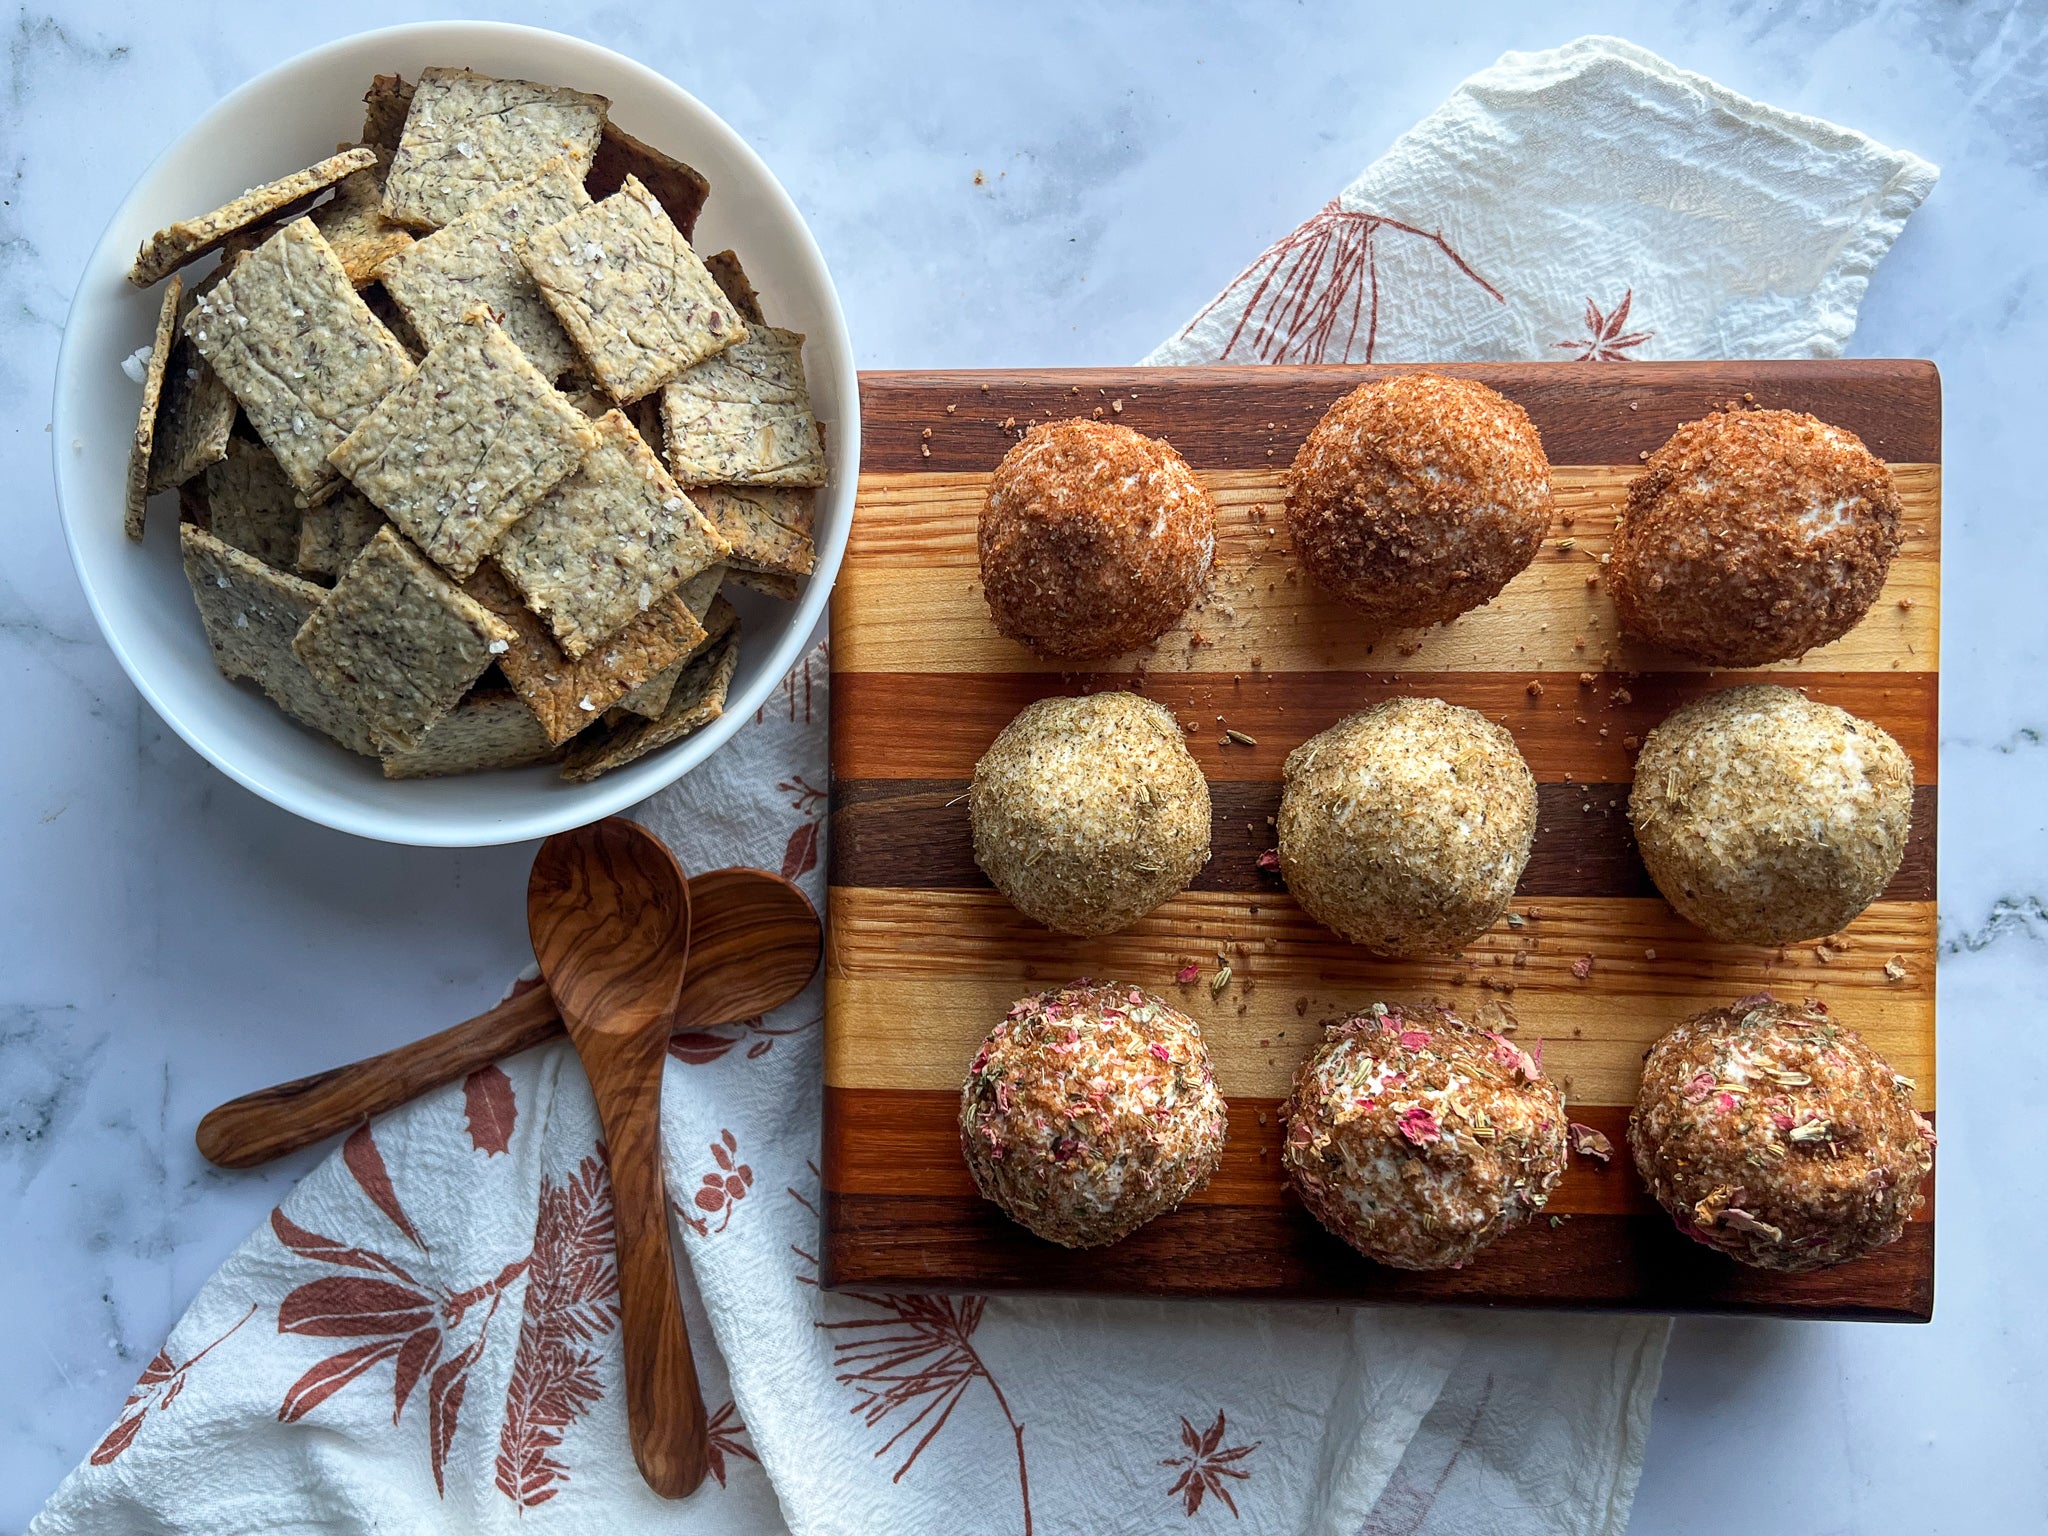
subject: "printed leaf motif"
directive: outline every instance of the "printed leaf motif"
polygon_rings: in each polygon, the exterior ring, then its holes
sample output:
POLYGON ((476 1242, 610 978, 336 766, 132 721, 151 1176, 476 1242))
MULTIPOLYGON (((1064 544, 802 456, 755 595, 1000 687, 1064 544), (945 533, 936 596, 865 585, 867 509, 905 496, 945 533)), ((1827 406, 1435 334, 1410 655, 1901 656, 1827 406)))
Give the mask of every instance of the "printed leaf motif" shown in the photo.
POLYGON ((389 1274, 410 1282, 412 1276, 383 1256, 304 1229, 283 1215, 281 1209, 274 1209, 271 1216, 273 1231, 283 1245, 302 1257, 339 1266, 389 1274))
POLYGON ((283 1422, 296 1422, 335 1392, 376 1365, 398 1353, 401 1341, 393 1339, 379 1339, 324 1359, 311 1368, 287 1389, 277 1417, 283 1422))
POLYGON ((757 1453, 739 1438, 746 1433, 746 1426, 738 1417, 735 1403, 729 1400, 710 1417, 707 1427, 707 1459, 710 1471, 722 1489, 726 1484, 726 1460, 727 1455, 743 1457, 758 1463, 757 1453))
POLYGON ((708 1215, 701 1217, 694 1216, 679 1204, 670 1202, 678 1214, 699 1237, 725 1231, 736 1207, 751 1189, 754 1178, 751 1166, 737 1161, 738 1142, 730 1129, 723 1129, 718 1142, 709 1144, 715 1170, 704 1173, 700 1186, 693 1194, 693 1204, 708 1215), (720 1215, 717 1227, 710 1226, 709 1215, 720 1215))
POLYGON ((423 1252, 427 1246, 403 1210, 381 1153, 377 1147, 367 1123, 356 1129, 345 1141, 343 1150, 344 1162, 373 1203, 423 1252))
POLYGON ((365 1337, 407 1334, 435 1320, 434 1301, 419 1290, 387 1281, 346 1276, 321 1279, 299 1286, 285 1297, 279 1308, 278 1332, 324 1337, 365 1337))
POLYGON ((745 1054, 749 1060, 764 1055, 772 1048, 774 1039, 796 1034, 819 1023, 817 1017, 785 1027, 768 1026, 762 1016, 757 1016, 708 1029, 678 1032, 670 1037, 669 1050, 672 1057, 689 1065, 703 1065, 720 1059, 743 1041, 751 1041, 745 1054))
POLYGON ((431 1465, 438 1493, 445 1495, 445 1464, 457 1428, 459 1412, 466 1390, 468 1370, 481 1355, 486 1335, 481 1331, 467 1348, 444 1362, 433 1371, 429 1386, 429 1437, 431 1465))
POLYGON ((398 1355, 394 1379, 394 1397, 393 1424, 398 1422, 407 1400, 422 1374, 431 1367, 439 1356, 444 1341, 439 1327, 426 1327, 416 1331, 406 1339, 398 1355))
POLYGON ((783 878, 794 880, 811 871, 818 863, 819 823, 814 820, 803 823, 792 832, 787 844, 781 870, 783 878))
POLYGON ((1657 332, 1650 330, 1627 332, 1623 331, 1632 307, 1632 286, 1611 312, 1605 315, 1589 296, 1586 301, 1585 312, 1586 337, 1562 340, 1552 343, 1553 347, 1575 351, 1577 361, 1621 361, 1625 352, 1653 338, 1657 332))
POLYGON ((1182 1498, 1187 1517, 1196 1516, 1206 1495, 1213 1494, 1237 1517, 1239 1512, 1224 1479, 1248 1480, 1251 1472, 1233 1465, 1249 1456, 1262 1442, 1225 1448, 1222 1444, 1226 1428, 1225 1414, 1220 1409, 1215 1422, 1206 1430, 1199 1432, 1185 1416, 1180 1417, 1181 1441, 1188 1455, 1163 1459, 1161 1465, 1183 1469, 1167 1496, 1182 1498))
POLYGON ((464 1084, 466 1119, 473 1147, 489 1156, 508 1152, 517 1112, 516 1095, 510 1079, 498 1065, 492 1064, 469 1075, 464 1084))
POLYGON ((132 1416, 121 1419, 91 1453, 89 1460, 91 1465, 102 1466, 113 1461, 133 1443, 146 1417, 146 1413, 137 1413, 132 1416))
POLYGON ((90 1465, 101 1466, 111 1463, 131 1446, 152 1408, 160 1412, 169 1408, 182 1390, 191 1368, 244 1325, 257 1309, 253 1302, 247 1312, 223 1333, 180 1364, 174 1361, 167 1344, 150 1359, 123 1405, 120 1419, 89 1456, 90 1465))

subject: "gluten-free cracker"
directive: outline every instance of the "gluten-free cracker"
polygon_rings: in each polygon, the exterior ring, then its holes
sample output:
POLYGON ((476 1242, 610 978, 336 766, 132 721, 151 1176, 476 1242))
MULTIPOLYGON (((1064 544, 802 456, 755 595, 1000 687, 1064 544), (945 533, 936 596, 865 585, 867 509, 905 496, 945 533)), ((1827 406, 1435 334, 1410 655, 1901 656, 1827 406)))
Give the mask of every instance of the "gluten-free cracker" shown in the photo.
POLYGON ((148 493, 181 486, 224 455, 239 408, 234 396, 181 329, 170 350, 154 438, 148 484, 148 493))
POLYGON ((782 572, 750 569, 735 565, 729 568, 728 579, 731 584, 757 591, 783 601, 794 601, 802 590, 802 579, 782 572))
POLYGON ((722 715, 739 654, 739 629, 737 625, 721 640, 708 647, 686 667, 663 714, 657 719, 628 719, 572 746, 562 774, 572 782, 587 782, 682 739, 722 715))
POLYGON ((746 275, 735 251, 728 249, 704 258, 707 271, 749 326, 767 324, 757 291, 746 275))
POLYGON ((602 96, 516 79, 495 78, 464 69, 426 68, 415 86, 385 190, 383 210, 387 218, 413 228, 432 230, 450 224, 505 188, 533 179, 553 158, 568 157, 587 169, 593 158, 609 104, 602 96))
POLYGON ((678 372, 744 339, 747 327, 654 196, 630 174, 619 191, 528 238, 518 248, 526 266, 598 383, 620 403, 635 401, 657 389, 678 372))
POLYGON ((358 492, 349 487, 328 500, 301 513, 294 562, 300 576, 332 582, 337 578, 387 522, 382 512, 358 492))
POLYGON ((574 348, 515 252, 516 243, 530 233, 564 219, 590 203, 578 162, 562 159, 551 163, 536 179, 506 189, 385 263, 379 274, 382 284, 429 347, 446 338, 478 303, 488 307, 503 330, 542 374, 552 381, 571 368, 578 358, 574 348))
POLYGON ((623 711, 649 718, 658 718, 666 711, 680 676, 694 656, 728 632, 738 621, 737 612, 725 598, 714 594, 703 617, 704 636, 687 655, 620 697, 606 717, 608 723, 617 725, 619 712, 623 711))
POLYGON ((501 538, 548 490, 573 471, 598 439, 586 417, 573 409, 479 306, 428 352, 409 381, 390 393, 332 452, 332 463, 431 558, 459 579, 470 575, 501 538))
POLYGON ((719 485, 694 488, 688 494, 730 547, 733 566, 760 572, 778 572, 792 577, 810 574, 815 560, 813 537, 815 494, 808 490, 719 485))
POLYGON ((572 657, 581 657, 643 613, 684 580, 724 558, 726 543, 679 489, 624 413, 613 409, 593 425, 598 442, 580 465, 505 533, 494 554, 498 564, 532 609, 545 617, 560 646, 572 657))
POLYGON ((397 752, 417 747, 428 730, 452 709, 480 674, 510 647, 515 633, 481 604, 453 584, 387 526, 376 534, 297 634, 293 651, 317 680, 361 715, 382 747, 397 752))
POLYGON ((664 431, 671 468, 681 484, 815 487, 826 483, 826 465, 821 432, 812 410, 802 363, 802 334, 755 325, 741 343, 678 374, 663 390, 664 431))
POLYGON ((420 778, 521 767, 556 759, 563 750, 551 740, 524 702, 511 689, 484 685, 472 691, 425 733, 417 747, 385 756, 382 771, 388 779, 420 778))
POLYGON ((693 237, 696 220, 711 189, 708 180, 690 166, 606 123, 586 182, 592 198, 605 198, 620 189, 628 175, 635 176, 659 201, 685 239, 693 237))
POLYGON ((409 231, 384 217, 381 210, 384 179, 392 159, 390 150, 365 144, 377 156, 374 163, 338 182, 333 200, 314 209, 309 216, 327 241, 358 290, 371 284, 383 264, 412 247, 415 238, 409 231))
POLYGON ((198 300, 186 328, 197 348, 231 390, 300 493, 312 499, 336 478, 327 456, 385 396, 412 376, 413 366, 400 344, 369 310, 314 224, 299 218, 240 261, 225 279, 198 300))
POLYGON ((269 566, 190 523, 180 523, 182 559, 216 663, 226 677, 251 679, 288 715, 324 733, 349 750, 372 757, 377 748, 363 719, 310 673, 292 650, 294 637, 327 597, 325 590, 269 566))
POLYGON ((359 146, 334 155, 304 170, 248 191, 222 207, 194 219, 180 221, 156 232, 141 248, 128 277, 138 287, 149 286, 185 264, 219 247, 237 233, 266 222, 292 205, 317 194, 355 172, 375 163, 374 151, 359 146))
POLYGON ((170 360, 183 290, 182 280, 174 277, 165 290, 148 355, 144 362, 141 399, 137 424, 132 441, 125 488, 124 528, 128 538, 138 540, 143 537, 146 506, 150 488, 150 471, 165 380, 170 360))
POLYGON ((208 510, 207 529, 217 538, 274 567, 290 571, 296 566, 302 513, 296 504, 294 489, 273 455, 265 448, 244 438, 233 438, 223 459, 207 469, 203 481, 208 510))
POLYGON ((362 142, 395 154, 400 142, 405 121, 410 109, 415 87, 400 75, 375 75, 364 96, 365 112, 362 142))

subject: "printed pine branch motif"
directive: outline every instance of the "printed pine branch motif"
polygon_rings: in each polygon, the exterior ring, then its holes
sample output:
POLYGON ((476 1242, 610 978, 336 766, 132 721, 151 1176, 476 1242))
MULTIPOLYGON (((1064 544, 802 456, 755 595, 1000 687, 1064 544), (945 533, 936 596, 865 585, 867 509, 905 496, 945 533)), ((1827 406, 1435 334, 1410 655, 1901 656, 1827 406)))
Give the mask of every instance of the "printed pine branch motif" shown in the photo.
POLYGON ((740 1438, 747 1433, 746 1426, 738 1416, 735 1403, 729 1400, 710 1417, 707 1426, 707 1459, 710 1472, 721 1488, 725 1488, 727 1479, 726 1460, 727 1456, 740 1457, 758 1463, 757 1453, 740 1438))
POLYGON ((1263 252, 1183 329, 1184 336, 1249 284, 1251 293, 1217 360, 1231 361, 1241 345, 1250 359, 1269 364, 1373 361, 1383 306, 1379 262, 1381 243, 1392 238, 1416 241, 1439 251, 1454 271, 1502 305, 1506 298, 1471 267, 1441 234, 1374 213, 1346 209, 1334 199, 1317 214, 1263 252), (1363 355, 1354 355, 1362 327, 1364 335, 1363 355))
POLYGON ((1259 1448, 1260 1442, 1225 1447, 1226 1417, 1220 1409, 1215 1421, 1205 1430, 1197 1430, 1187 1417, 1179 1417, 1181 1441, 1186 1455, 1162 1459, 1162 1466, 1180 1469, 1178 1478, 1168 1491, 1168 1498, 1181 1498, 1187 1517, 1196 1517, 1206 1496, 1213 1495, 1229 1509, 1234 1519, 1240 1515, 1226 1480, 1247 1481, 1252 1473, 1238 1465, 1259 1448))
POLYGON ((672 1198, 671 1207, 696 1235, 703 1237, 725 1232, 737 1207, 753 1188, 754 1174, 750 1166, 738 1160, 738 1142, 733 1132, 722 1128, 719 1140, 710 1144, 709 1149, 715 1168, 704 1174, 691 1202, 702 1215, 694 1214, 672 1198), (718 1218, 716 1227, 710 1225, 713 1216, 718 1218))
POLYGON ((569 1477, 569 1468, 557 1454, 568 1428, 603 1397, 598 1343, 616 1329, 620 1319, 611 1194, 600 1145, 562 1184, 543 1179, 522 1316, 507 1393, 495 1470, 496 1487, 522 1511, 549 1501, 569 1477))
POLYGON ((90 1464, 101 1467, 114 1461, 134 1442, 151 1410, 161 1413, 169 1409, 181 1393, 191 1369, 228 1338, 235 1334, 258 1309, 254 1302, 247 1312, 223 1333, 182 1362, 174 1360, 167 1344, 150 1359, 123 1405, 116 1424, 90 1454, 90 1464))
POLYGON ((1585 317, 1587 336, 1554 342, 1552 347, 1574 351, 1576 361, 1622 361, 1626 352, 1655 337, 1655 330, 1624 331, 1632 306, 1632 286, 1609 313, 1604 314, 1590 297, 1586 298, 1585 317))

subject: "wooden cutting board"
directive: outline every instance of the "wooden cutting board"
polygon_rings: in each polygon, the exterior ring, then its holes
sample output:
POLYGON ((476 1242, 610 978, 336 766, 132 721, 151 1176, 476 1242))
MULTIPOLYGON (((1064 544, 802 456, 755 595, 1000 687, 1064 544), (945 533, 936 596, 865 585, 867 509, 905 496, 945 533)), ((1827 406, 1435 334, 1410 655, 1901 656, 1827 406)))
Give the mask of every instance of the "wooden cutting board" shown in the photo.
POLYGON ((1917 1085, 1920 1109, 1935 1111, 1935 866, 1940 515, 1940 380, 1924 361, 1803 362, 1489 365, 1441 369, 1485 381, 1530 411, 1553 464, 1558 521, 1532 565, 1491 604, 1449 626, 1365 647, 1344 612, 1296 573, 1285 541, 1283 477, 1301 440, 1335 398, 1385 368, 1249 368, 863 375, 863 476, 832 610, 832 803, 826 997, 823 1282, 829 1287, 1305 1298, 1779 1313, 1811 1317, 1927 1320, 1933 1307, 1933 1199, 1898 1242, 1856 1263, 1794 1277, 1747 1270, 1681 1237, 1643 1192, 1623 1137, 1644 1050, 1684 1016, 1761 989, 1823 999, 1917 1085), (1605 1169, 1577 1156, 1542 1217, 1456 1271, 1417 1275, 1372 1265, 1323 1232, 1282 1185, 1277 1108, 1322 1022, 1379 1001, 1424 995, 1490 1022, 1505 1003, 1569 1095, 1572 1116, 1605 1132, 1617 1155, 1605 1169), (1730 400, 1802 410, 1851 429, 1895 467, 1910 532, 1881 598, 1853 633, 1789 666, 1720 674, 1620 641, 1599 573, 1615 513, 1642 458, 1682 423, 1730 400), (1910 848, 1896 880, 1834 950, 1722 945, 1678 919, 1657 896, 1635 853, 1625 812, 1634 744, 1677 703, 1758 678, 1793 685, 1883 725, 1911 755, 1918 783, 1910 848), (1076 1253, 1036 1240, 977 1197, 957 1147, 957 1089, 981 1036, 1018 995, 1085 976, 1121 979, 1161 994, 1201 1023, 1230 1112, 1230 1145, 1210 1187, 1117 1245, 1076 1253), (1378 961, 1315 926, 1255 860, 1272 842, 1281 766, 1290 748, 1347 714, 1397 694, 1433 695, 1481 710, 1510 728, 1540 783, 1540 835, 1508 921, 1450 960, 1378 961), (1214 590, 1205 605, 1148 652, 1086 673, 1061 673, 996 634, 979 592, 974 529, 989 472, 1031 421, 1096 414, 1172 441, 1213 491, 1220 513, 1214 590), (1214 800, 1213 859, 1192 888, 1125 933, 1091 941, 1056 936, 1013 911, 974 866, 964 795, 976 760, 1016 712, 1041 696, 1136 687, 1180 716, 1214 800), (1219 949, 1233 979, 1212 997, 1219 949), (1202 981, 1175 984, 1190 960, 1202 981))

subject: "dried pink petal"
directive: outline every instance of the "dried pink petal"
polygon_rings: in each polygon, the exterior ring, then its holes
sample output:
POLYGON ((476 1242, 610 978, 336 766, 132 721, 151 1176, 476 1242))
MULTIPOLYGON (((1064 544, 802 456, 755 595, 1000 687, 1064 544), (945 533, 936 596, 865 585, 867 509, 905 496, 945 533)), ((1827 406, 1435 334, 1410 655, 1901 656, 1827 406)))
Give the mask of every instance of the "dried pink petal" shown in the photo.
POLYGON ((1613 1149, 1610 1140, 1598 1130, 1581 1122, 1572 1121, 1567 1123, 1571 1150, 1578 1155, 1592 1157, 1604 1164, 1612 1161, 1613 1149))
POLYGON ((1401 1030, 1399 1037, 1399 1043, 1402 1048, 1409 1050, 1423 1050, 1430 1046, 1432 1037, 1429 1031, 1415 1028, 1401 1030))
POLYGON ((1594 960, 1593 956, 1589 954, 1573 961, 1570 968, 1573 976, 1577 979, 1584 980, 1589 978, 1593 970, 1594 960))
POLYGON ((1192 961, 1183 965, 1177 973, 1175 979, 1178 984, 1187 985, 1194 983, 1199 979, 1199 966, 1192 961))
POLYGON ((1278 872, 1280 868, 1279 858, 1277 848, 1271 848, 1261 853, 1256 860, 1256 869, 1265 872, 1278 872))
POLYGON ((1442 1137, 1441 1127, 1432 1113, 1422 1105, 1413 1105, 1401 1113, 1397 1121, 1397 1129, 1402 1136, 1413 1144, 1423 1146, 1439 1141, 1442 1137))
POLYGON ((1170 1061, 1170 1052, 1164 1044, 1153 1043, 1148 1048, 1149 1054, 1161 1061, 1170 1061))

